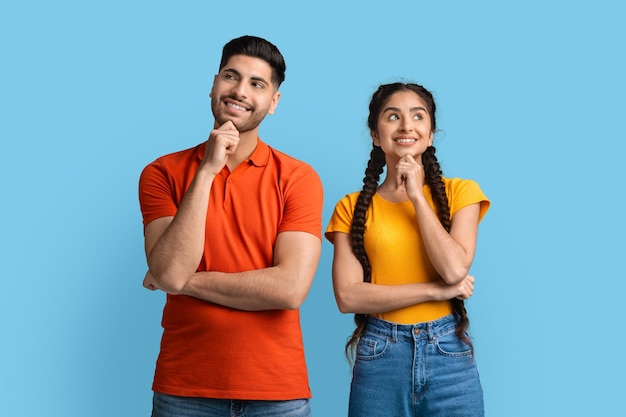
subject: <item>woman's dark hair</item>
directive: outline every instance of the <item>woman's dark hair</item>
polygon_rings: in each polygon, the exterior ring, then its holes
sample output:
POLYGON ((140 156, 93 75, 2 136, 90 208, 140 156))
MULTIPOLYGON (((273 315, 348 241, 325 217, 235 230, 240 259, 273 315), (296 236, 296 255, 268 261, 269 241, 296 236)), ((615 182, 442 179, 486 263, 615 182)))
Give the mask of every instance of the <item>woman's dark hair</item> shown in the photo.
POLYGON ((285 79, 286 64, 282 55, 276 46, 268 41, 259 37, 246 35, 229 41, 223 48, 222 56, 219 68, 220 72, 231 57, 235 55, 244 55, 261 59, 268 63, 272 69, 272 83, 277 90, 285 79))
MULTIPOLYGON (((356 203, 350 233, 353 252, 360 262, 363 268, 364 274, 363 278, 364 282, 371 282, 371 267, 364 245, 364 236, 367 211, 376 192, 380 178, 386 163, 384 153, 379 146, 373 145, 363 181, 363 186, 356 203)), ((430 92, 420 85, 412 83, 393 83, 381 85, 374 93, 370 102, 368 119, 367 123, 370 131, 377 132, 378 126, 378 118, 384 106, 394 93, 401 91, 413 91, 425 102, 430 116, 432 133, 436 132, 436 107, 434 99, 430 92)), ((449 232, 451 226, 450 211, 443 181, 441 168, 435 155, 435 146, 429 146, 422 156, 422 162, 424 167, 426 184, 430 187, 439 219, 445 230, 449 232)), ((463 300, 455 298, 451 300, 454 312, 458 318, 456 329, 457 336, 471 346, 471 342, 466 334, 469 322, 463 300)), ((351 358, 359 338, 363 335, 367 321, 367 314, 355 314, 356 328, 346 344, 346 354, 351 358)))

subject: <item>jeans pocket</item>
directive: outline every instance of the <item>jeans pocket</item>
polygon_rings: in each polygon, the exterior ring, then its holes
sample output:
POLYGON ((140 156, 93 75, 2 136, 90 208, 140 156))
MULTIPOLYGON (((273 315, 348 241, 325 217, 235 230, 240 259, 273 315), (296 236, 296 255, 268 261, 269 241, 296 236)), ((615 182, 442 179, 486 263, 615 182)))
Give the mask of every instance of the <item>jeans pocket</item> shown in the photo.
POLYGON ((357 345, 356 354, 357 358, 363 360, 372 360, 381 357, 386 351, 390 343, 388 337, 386 336, 373 333, 365 333, 359 340, 357 345))
MULTIPOLYGON (((464 357, 472 355, 472 350, 470 346, 465 342, 458 337, 453 329, 448 333, 444 334, 437 337, 435 341, 438 351, 443 355, 453 357, 464 357)), ((467 333, 466 335, 469 340, 469 336, 467 333)))

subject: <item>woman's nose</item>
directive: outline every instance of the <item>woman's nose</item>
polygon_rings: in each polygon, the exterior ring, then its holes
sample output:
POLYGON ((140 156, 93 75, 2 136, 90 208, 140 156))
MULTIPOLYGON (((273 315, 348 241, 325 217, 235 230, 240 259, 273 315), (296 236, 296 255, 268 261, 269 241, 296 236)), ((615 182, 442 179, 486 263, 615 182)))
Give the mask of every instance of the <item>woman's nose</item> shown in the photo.
POLYGON ((401 123, 401 127, 402 131, 411 131, 413 128, 413 126, 410 119, 409 118, 405 118, 401 123))

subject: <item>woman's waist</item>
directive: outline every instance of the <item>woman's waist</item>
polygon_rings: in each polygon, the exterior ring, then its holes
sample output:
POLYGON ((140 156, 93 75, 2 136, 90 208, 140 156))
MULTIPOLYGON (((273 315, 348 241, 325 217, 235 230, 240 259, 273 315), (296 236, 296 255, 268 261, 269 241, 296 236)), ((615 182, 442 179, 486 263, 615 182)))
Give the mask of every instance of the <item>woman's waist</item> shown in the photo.
POLYGON ((456 314, 452 313, 434 320, 412 323, 414 324, 403 324, 389 321, 373 316, 368 316, 365 332, 369 332, 389 337, 394 340, 406 338, 412 339, 419 335, 426 337, 437 337, 454 331, 458 322, 458 318, 456 314))
POLYGON ((372 315, 383 320, 399 324, 413 325, 414 324, 434 321, 440 319, 453 313, 453 308, 451 303, 448 299, 443 301, 432 301, 421 303, 407 307, 383 313, 374 314, 372 315))

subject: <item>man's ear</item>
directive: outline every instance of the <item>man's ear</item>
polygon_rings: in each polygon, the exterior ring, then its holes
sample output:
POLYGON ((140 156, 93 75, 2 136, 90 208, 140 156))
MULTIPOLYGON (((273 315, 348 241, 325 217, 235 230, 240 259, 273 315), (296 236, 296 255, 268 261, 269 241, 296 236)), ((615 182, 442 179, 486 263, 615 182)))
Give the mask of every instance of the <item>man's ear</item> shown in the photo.
POLYGON ((219 75, 215 74, 217 75, 214 75, 213 85, 211 87, 210 94, 209 92, 209 97, 213 98, 212 97, 213 91, 217 77, 219 75))
POLYGON ((269 110, 268 109, 268 114, 274 114, 276 108, 280 99, 281 94, 280 93, 279 91, 276 91, 273 96, 272 99, 269 110))

